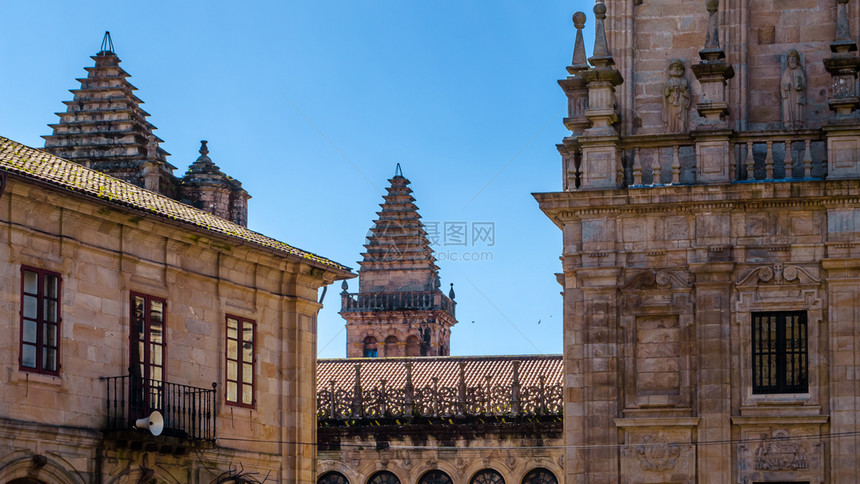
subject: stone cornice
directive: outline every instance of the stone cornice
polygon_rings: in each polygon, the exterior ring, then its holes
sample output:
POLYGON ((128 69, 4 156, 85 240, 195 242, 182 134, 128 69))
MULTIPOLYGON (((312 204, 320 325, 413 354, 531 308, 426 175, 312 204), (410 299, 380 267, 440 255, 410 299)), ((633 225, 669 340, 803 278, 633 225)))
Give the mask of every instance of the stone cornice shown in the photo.
POLYGON ((544 212, 556 222, 603 215, 643 214, 648 213, 687 213, 701 211, 724 211, 772 208, 825 209, 838 206, 860 206, 860 180, 826 180, 820 181, 735 183, 718 185, 688 185, 593 191, 577 191, 533 194, 544 212))

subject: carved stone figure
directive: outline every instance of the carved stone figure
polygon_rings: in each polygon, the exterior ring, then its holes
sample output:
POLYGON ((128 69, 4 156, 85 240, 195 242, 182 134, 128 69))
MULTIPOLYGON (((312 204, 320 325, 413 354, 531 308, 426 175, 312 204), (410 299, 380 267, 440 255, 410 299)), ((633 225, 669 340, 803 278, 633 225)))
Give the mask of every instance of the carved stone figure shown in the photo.
POLYGON ((786 129, 799 128, 803 128, 805 106, 806 102, 806 76, 801 62, 799 53, 794 49, 787 51, 785 67, 780 82, 780 89, 782 108, 782 117, 783 125, 786 129))
POLYGON ((689 83, 684 76, 685 68, 682 61, 676 59, 671 62, 668 69, 669 73, 669 78, 664 86, 663 93, 663 121, 667 133, 683 133, 687 131, 688 127, 688 114, 691 101, 689 83))

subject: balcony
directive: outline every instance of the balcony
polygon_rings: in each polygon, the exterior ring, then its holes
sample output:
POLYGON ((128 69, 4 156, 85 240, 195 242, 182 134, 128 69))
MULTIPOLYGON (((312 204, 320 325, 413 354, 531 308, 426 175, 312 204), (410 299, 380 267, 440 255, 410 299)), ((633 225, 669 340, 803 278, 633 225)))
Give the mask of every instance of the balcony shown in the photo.
POLYGON ((164 417, 164 428, 162 435, 188 440, 215 441, 215 383, 208 389, 167 382, 151 380, 127 375, 115 377, 104 377, 100 378, 106 384, 106 401, 105 406, 107 418, 105 432, 117 432, 133 430, 136 419, 147 417, 157 409, 164 417))
POLYGON ((345 291, 341 293, 342 299, 342 312, 404 311, 409 310, 427 311, 440 310, 455 318, 455 302, 446 296, 440 291, 428 291, 381 293, 349 293, 345 291))

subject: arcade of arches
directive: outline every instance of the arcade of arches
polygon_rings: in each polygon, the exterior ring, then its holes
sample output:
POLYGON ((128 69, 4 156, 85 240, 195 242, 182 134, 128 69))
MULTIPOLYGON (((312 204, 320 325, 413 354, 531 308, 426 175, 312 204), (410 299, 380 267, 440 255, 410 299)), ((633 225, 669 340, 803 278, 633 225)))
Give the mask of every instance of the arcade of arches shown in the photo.
MULTIPOLYGON (((537 468, 531 470, 522 477, 521 484, 559 484, 556 477, 549 469, 537 468)), ((469 484, 505 484, 505 480, 499 472, 490 468, 484 468, 473 474, 469 480, 469 484)), ((416 484, 453 484, 452 478, 442 470, 435 469, 425 472, 419 479, 416 484)), ((366 484, 406 484, 394 473, 387 470, 375 472, 367 479, 366 484)), ((317 484, 363 484, 361 483, 352 483, 342 474, 336 471, 329 471, 319 477, 317 484)))

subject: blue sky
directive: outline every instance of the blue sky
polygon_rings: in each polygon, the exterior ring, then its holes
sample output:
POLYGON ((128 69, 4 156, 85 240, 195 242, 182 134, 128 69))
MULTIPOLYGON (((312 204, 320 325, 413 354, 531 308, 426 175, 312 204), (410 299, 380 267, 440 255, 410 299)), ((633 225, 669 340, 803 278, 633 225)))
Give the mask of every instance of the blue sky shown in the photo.
MULTIPOLYGON (((210 157, 228 174, 240 180, 251 195, 249 228, 356 268, 364 240, 397 162, 411 181, 421 216, 429 223, 493 223, 495 243, 469 246, 438 245, 443 288, 454 282, 459 322, 452 331, 451 352, 456 355, 562 353, 562 301, 554 273, 560 272, 561 232, 541 213, 530 193, 561 189, 561 162, 555 147, 567 133, 562 123, 567 103, 556 81, 564 76, 572 54, 574 31, 570 17, 576 9, 588 12, 586 39, 590 51, 593 23, 590 1, 374 1, 232 2, 10 2, 4 6, 4 26, 0 33, 5 68, 0 80, 0 134, 38 148, 71 95, 107 29, 148 113, 179 176, 196 157, 200 139, 209 140, 210 157), (462 261, 476 251, 481 261, 462 261)), ((339 357, 345 355, 344 321, 338 316, 340 284, 330 287, 318 323, 319 357, 339 357)))

